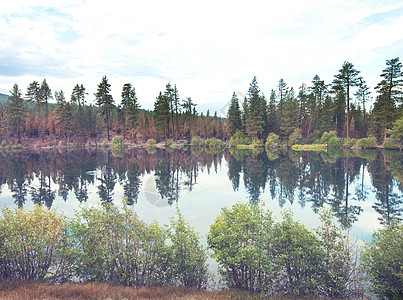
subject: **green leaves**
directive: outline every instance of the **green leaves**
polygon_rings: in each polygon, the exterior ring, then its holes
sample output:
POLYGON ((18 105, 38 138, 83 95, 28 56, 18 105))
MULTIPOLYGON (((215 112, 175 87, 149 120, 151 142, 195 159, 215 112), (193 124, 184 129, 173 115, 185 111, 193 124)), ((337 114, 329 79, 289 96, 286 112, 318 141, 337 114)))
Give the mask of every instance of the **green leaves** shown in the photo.
POLYGON ((0 278, 24 279, 29 280, 41 280, 46 277, 49 278, 56 275, 60 275, 60 269, 64 267, 63 253, 64 249, 63 238, 65 233, 64 220, 63 216, 53 211, 49 211, 39 206, 35 206, 34 210, 28 212, 22 208, 12 211, 8 209, 3 209, 3 214, 0 220, 0 278))
POLYGON ((361 285, 357 283, 360 276, 354 254, 354 248, 332 222, 330 212, 324 212, 321 216, 323 222, 316 234, 306 229, 304 225, 294 220, 291 211, 283 211, 283 220, 275 224, 270 212, 266 211, 260 206, 247 203, 236 203, 229 209, 224 207, 221 213, 210 227, 208 238, 208 244, 221 268, 221 274, 229 287, 258 292, 281 295, 288 294, 303 296, 356 297, 362 295, 361 285))
POLYGON ((363 256, 363 265, 372 284, 372 291, 382 298, 386 297, 388 299, 397 299, 403 297, 403 224, 398 223, 394 226, 386 226, 385 228, 375 232, 372 237, 372 241, 366 245, 366 250, 363 256))

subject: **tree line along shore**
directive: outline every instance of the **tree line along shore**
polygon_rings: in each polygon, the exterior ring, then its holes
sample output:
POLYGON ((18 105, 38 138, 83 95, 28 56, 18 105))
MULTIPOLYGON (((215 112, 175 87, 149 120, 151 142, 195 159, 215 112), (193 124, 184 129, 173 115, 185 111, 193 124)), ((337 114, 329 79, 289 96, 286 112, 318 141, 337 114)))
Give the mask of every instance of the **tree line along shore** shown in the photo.
POLYGON ((298 90, 288 86, 284 79, 280 79, 277 87, 272 89, 268 98, 261 91, 255 76, 251 82, 246 96, 241 100, 234 92, 230 100, 226 118, 214 114, 198 112, 197 105, 191 97, 181 98, 177 86, 168 83, 155 99, 153 112, 141 108, 134 86, 130 83, 123 84, 119 105, 111 95, 111 87, 105 75, 99 83, 95 95, 95 105, 87 104, 88 95, 83 84, 76 84, 68 100, 63 90, 53 93, 45 78, 41 83, 34 81, 28 86, 24 95, 17 83, 11 88, 9 96, 3 95, 2 105, 0 109, 0 143, 2 147, 22 144, 25 148, 36 144, 56 146, 108 144, 114 136, 121 136, 126 143, 145 145, 149 139, 151 144, 162 142, 168 144, 194 144, 213 138, 238 147, 258 147, 266 144, 270 147, 290 147, 294 145, 322 145, 310 147, 320 149, 324 147, 351 147, 363 148, 382 147, 392 149, 401 149, 403 133, 403 96, 403 75, 399 58, 386 60, 386 67, 380 74, 380 80, 375 89, 377 95, 372 95, 365 80, 350 62, 345 61, 331 83, 325 83, 317 74, 309 85, 302 83, 298 90), (372 109, 368 108, 371 99, 374 99, 372 109), (53 99, 57 103, 49 102, 53 99))

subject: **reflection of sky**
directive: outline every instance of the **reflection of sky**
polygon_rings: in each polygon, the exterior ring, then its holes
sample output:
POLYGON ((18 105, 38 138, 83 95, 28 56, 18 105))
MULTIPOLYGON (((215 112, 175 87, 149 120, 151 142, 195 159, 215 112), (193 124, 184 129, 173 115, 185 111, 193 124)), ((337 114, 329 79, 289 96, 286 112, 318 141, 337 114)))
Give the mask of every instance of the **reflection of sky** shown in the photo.
MULTIPOLYGON (((182 186, 178 206, 187 221, 201 234, 203 243, 205 246, 209 227, 214 221, 222 207, 229 207, 239 201, 248 201, 248 195, 243 184, 243 179, 241 174, 239 191, 234 192, 230 181, 227 176, 228 168, 224 160, 215 173, 212 167, 209 175, 207 169, 199 170, 196 184, 191 192, 182 186)), ((374 188, 372 188, 370 175, 366 169, 364 175, 364 182, 367 186, 368 195, 366 202, 353 200, 356 186, 361 186, 361 175, 357 177, 349 186, 349 205, 359 205, 363 210, 354 224, 351 231, 360 239, 366 241, 370 240, 372 232, 381 226, 378 219, 380 216, 372 207, 376 201, 374 188)), ((294 218, 301 222, 311 229, 319 226, 319 219, 310 207, 311 203, 307 201, 305 207, 301 207, 298 201, 298 191, 295 191, 295 197, 293 205, 288 200, 281 209, 277 200, 271 198, 269 184, 267 181, 265 190, 260 197, 265 205, 264 207, 272 212, 277 221, 281 219, 281 210, 290 209, 294 212, 294 218)), ((134 205, 134 209, 142 219, 148 222, 155 220, 162 224, 168 224, 171 217, 175 217, 176 211, 176 205, 157 207, 148 201, 144 185, 149 179, 153 180, 153 173, 143 175, 138 201, 134 205)), ((51 187, 56 193, 56 198, 52 207, 59 211, 63 211, 66 216, 71 217, 80 204, 76 198, 73 191, 69 191, 68 198, 66 202, 57 194, 58 185, 52 181, 51 187)), ((88 201, 83 206, 99 205, 98 190, 99 181, 97 179, 94 185, 88 184, 88 201)), ((14 201, 7 186, 3 184, 0 199, 1 206, 14 207, 14 201)), ((121 205, 121 200, 123 193, 123 186, 117 181, 113 192, 115 204, 121 205)), ((33 205, 28 191, 28 198, 24 208, 31 209, 33 205)), ((31 184, 34 188, 39 186, 39 181, 36 177, 31 184)), ((101 175, 101 171, 97 170, 95 175, 98 179, 101 175)), ((394 192, 400 194, 396 186, 394 192)))

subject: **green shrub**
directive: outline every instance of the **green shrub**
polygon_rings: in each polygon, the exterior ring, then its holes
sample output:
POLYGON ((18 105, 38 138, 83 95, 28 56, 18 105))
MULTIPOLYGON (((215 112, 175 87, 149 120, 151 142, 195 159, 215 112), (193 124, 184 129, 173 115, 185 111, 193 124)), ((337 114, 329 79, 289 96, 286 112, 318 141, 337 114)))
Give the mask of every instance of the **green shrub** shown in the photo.
POLYGON ((403 119, 397 119, 392 125, 392 129, 389 129, 390 138, 395 142, 401 145, 403 144, 403 119))
POLYGON ((279 136, 274 133, 269 133, 269 134, 266 140, 266 145, 265 143, 266 148, 271 148, 269 149, 278 148, 280 143, 279 142, 279 136))
POLYGON ((321 144, 325 144, 328 143, 329 140, 333 137, 337 137, 337 135, 336 131, 331 131, 327 132, 325 131, 319 141, 320 141, 321 144))
POLYGON ((206 139, 205 143, 206 147, 213 149, 221 150, 225 148, 226 146, 226 144, 222 141, 221 140, 214 137, 212 138, 206 139))
POLYGON ((261 140, 255 137, 252 139, 251 146, 256 148, 257 147, 262 147, 264 146, 261 140))
POLYGON ((124 142, 123 137, 121 136, 114 136, 112 139, 112 146, 116 148, 123 148, 124 142))
POLYGON ((146 145, 148 147, 154 147, 156 143, 156 140, 152 138, 151 138, 147 140, 146 145))
POLYGON ((190 225, 186 223, 178 208, 177 211, 177 220, 171 218, 171 226, 168 235, 172 243, 169 249, 170 251, 170 267, 172 271, 169 277, 173 279, 173 284, 183 286, 201 288, 206 286, 208 277, 207 255, 200 243, 199 236, 190 225))
POLYGON ((355 148, 362 149, 369 149, 376 148, 376 138, 372 136, 373 137, 363 138, 356 141, 355 148))
POLYGON ((306 145, 293 145, 291 148, 296 151, 322 151, 326 150, 326 145, 322 144, 310 144, 306 145))
POLYGON ((198 136, 194 136, 191 141, 191 145, 194 147, 200 147, 204 146, 204 140, 202 139, 198 136))
POLYGON ((356 241, 349 236, 339 223, 336 222, 331 211, 322 209, 319 213, 321 222, 320 226, 316 229, 316 233, 319 238, 323 255, 323 272, 321 275, 319 285, 320 289, 323 290, 323 294, 330 298, 347 298, 358 299, 363 296, 363 286, 362 284, 364 276, 359 264, 359 259, 360 253, 356 241))
POLYGON ((251 143, 250 139, 246 137, 242 131, 238 130, 237 130, 234 135, 230 138, 229 142, 229 146, 232 147, 236 147, 239 145, 248 145, 251 143))
POLYGON ((397 143, 392 138, 388 138, 386 139, 385 140, 383 146, 386 149, 394 150, 393 149, 397 150, 402 148, 402 145, 400 145, 397 143))
POLYGON ((381 298, 394 299, 403 299, 403 225, 399 223, 394 226, 387 226, 383 229, 377 231, 373 234, 371 242, 367 244, 364 254, 362 258, 363 266, 367 272, 368 277, 372 284, 371 290, 381 298))
POLYGON ((47 279, 59 280, 62 277, 66 276, 65 272, 68 268, 65 261, 66 246, 64 242, 65 236, 65 224, 63 216, 56 213, 54 210, 50 211, 37 205, 33 210, 27 211, 22 208, 12 211, 6 208, 2 209, 2 215, 0 218, 0 279, 42 280, 47 279))
POLYGON ((332 137, 328 140, 327 147, 333 149, 342 148, 343 146, 343 139, 341 138, 336 137, 332 137))
POLYGON ((354 148, 355 145, 357 141, 358 140, 354 138, 350 138, 346 143, 346 146, 349 148, 354 148))
POLYGON ((174 143, 173 139, 168 139, 166 143, 166 147, 170 147, 174 145, 174 143))
POLYGON ((268 284, 271 280, 272 275, 269 267, 271 263, 271 258, 267 249, 270 239, 273 221, 270 213, 264 211, 257 205, 251 205, 248 203, 238 203, 233 205, 231 209, 223 208, 221 214, 216 218, 214 223, 210 226, 210 230, 207 239, 209 248, 213 251, 213 255, 220 267, 219 271, 228 286, 234 288, 252 291, 263 291, 270 287, 268 284))
POLYGON ((294 220, 290 211, 285 211, 283 214, 283 221, 274 225, 272 242, 274 261, 274 269, 276 281, 279 282, 277 289, 277 293, 289 293, 300 296, 311 295, 319 294, 319 287, 321 278, 324 271, 323 266, 323 253, 320 248, 320 243, 318 238, 312 233, 306 229, 304 225, 294 220))
POLYGON ((212 224, 207 238, 208 246, 213 252, 213 256, 218 263, 220 273, 229 287, 275 295, 292 295, 300 297, 313 296, 340 298, 362 297, 361 273, 358 267, 358 254, 357 249, 343 233, 339 226, 334 225, 330 212, 326 211, 321 213, 322 226, 315 232, 311 232, 302 224, 294 220, 291 213, 287 210, 283 214, 283 220, 278 223, 274 223, 270 212, 264 210, 258 205, 252 205, 248 203, 238 203, 233 205, 231 209, 223 208, 221 213, 212 224))
POLYGON ((320 143, 321 137, 322 136, 321 131, 317 130, 315 130, 310 134, 309 135, 308 140, 308 144, 313 144, 311 143, 320 144, 321 142, 320 143))
POLYGON ((304 139, 302 135, 302 130, 300 128, 296 128, 292 133, 289 138, 288 145, 292 146, 293 145, 298 144, 302 144, 304 141, 304 139))
POLYGON ((160 225, 154 222, 149 225, 140 220, 136 213, 125 205, 123 211, 119 211, 116 206, 108 205, 103 207, 82 208, 76 215, 72 223, 71 230, 77 246, 80 251, 76 261, 76 275, 80 280, 89 281, 107 281, 111 283, 133 286, 164 284, 168 281, 169 268, 168 249, 166 242, 167 237, 160 225))

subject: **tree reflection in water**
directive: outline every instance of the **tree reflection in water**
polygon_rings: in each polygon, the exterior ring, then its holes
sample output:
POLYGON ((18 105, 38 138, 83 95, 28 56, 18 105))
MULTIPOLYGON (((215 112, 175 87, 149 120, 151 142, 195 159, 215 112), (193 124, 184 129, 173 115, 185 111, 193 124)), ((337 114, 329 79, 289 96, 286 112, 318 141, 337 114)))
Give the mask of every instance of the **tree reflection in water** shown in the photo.
MULTIPOLYGON (((151 175, 156 193, 168 206, 178 202, 183 191, 192 192, 201 174, 219 174, 225 160, 224 169, 227 177, 219 180, 229 180, 234 192, 240 192, 244 190, 251 203, 256 203, 261 197, 275 199, 281 208, 287 203, 304 207, 309 205, 315 213, 324 205, 330 206, 343 226, 348 227, 355 222, 363 210, 362 205, 371 194, 374 199, 373 209, 379 214, 379 219, 382 224, 390 224, 400 219, 402 214, 403 168, 403 155, 399 152, 361 151, 296 152, 292 151, 278 151, 266 152, 262 149, 253 152, 245 150, 227 150, 222 153, 209 153, 200 149, 167 151, 158 149, 150 153, 141 148, 128 151, 116 158, 111 152, 82 150, 72 151, 43 151, 35 153, 14 153, 0 154, 0 189, 8 188, 16 206, 23 207, 28 200, 51 208, 57 196, 66 201, 75 197, 81 204, 88 201, 91 187, 96 186, 100 203, 115 203, 122 195, 115 192, 115 187, 119 185, 129 204, 133 206, 137 203, 143 183, 142 178, 147 174, 151 175)), ((199 186, 203 189, 209 189, 209 186, 199 186)))

